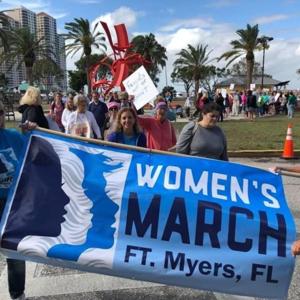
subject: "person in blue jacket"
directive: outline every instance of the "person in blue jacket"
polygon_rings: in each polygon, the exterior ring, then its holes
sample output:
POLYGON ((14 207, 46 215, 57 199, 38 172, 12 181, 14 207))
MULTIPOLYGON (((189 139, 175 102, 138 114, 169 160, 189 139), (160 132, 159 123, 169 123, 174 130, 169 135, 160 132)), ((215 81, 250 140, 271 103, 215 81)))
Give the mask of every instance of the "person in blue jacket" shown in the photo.
MULTIPOLYGON (((25 141, 25 137, 15 129, 5 129, 5 112, 3 103, 0 100, 0 222, 10 188, 12 183, 16 167, 25 141)), ((25 299, 24 291, 25 289, 25 261, 11 259, 7 259, 8 277, 8 282, 9 292, 12 299, 25 299)), ((35 123, 27 122, 23 129, 33 128, 37 125, 35 123)))
POLYGON ((133 108, 126 107, 126 108, 121 109, 118 113, 112 132, 107 136, 107 140, 111 142, 121 143, 123 144, 142 147, 146 147, 146 137, 138 125, 136 113, 133 108))

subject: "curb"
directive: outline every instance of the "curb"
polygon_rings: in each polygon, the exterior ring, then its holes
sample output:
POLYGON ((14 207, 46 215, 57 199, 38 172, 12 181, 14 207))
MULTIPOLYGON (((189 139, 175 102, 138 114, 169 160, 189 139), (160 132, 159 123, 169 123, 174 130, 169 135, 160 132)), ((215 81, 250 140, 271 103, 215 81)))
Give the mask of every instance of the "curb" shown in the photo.
MULTIPOLYGON (((254 157, 252 158, 265 157, 274 157, 281 158, 282 154, 282 150, 278 151, 280 150, 238 150, 234 151, 227 151, 229 157, 234 157, 249 158, 254 157)), ((299 159, 300 157, 300 149, 298 150, 294 150, 295 157, 293 158, 295 159, 299 159)))

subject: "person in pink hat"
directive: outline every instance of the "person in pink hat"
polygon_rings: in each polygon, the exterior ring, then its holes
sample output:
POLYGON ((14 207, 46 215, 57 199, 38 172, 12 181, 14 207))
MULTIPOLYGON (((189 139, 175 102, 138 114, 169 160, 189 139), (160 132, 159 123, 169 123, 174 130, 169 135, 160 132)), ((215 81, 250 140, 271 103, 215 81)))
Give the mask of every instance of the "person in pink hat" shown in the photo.
POLYGON ((144 116, 138 116, 138 120, 140 125, 146 130, 147 142, 147 148, 153 149, 167 151, 173 147, 176 143, 176 136, 174 128, 171 123, 167 118, 167 112, 168 108, 166 102, 158 102, 155 108, 155 113, 154 117, 144 116))

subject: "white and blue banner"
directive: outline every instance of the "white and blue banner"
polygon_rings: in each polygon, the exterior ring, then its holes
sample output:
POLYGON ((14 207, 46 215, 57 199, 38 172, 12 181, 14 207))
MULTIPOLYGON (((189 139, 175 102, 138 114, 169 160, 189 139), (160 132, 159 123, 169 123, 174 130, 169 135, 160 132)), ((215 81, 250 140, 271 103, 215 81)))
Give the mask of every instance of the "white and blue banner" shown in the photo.
POLYGON ((9 256, 99 273, 219 292, 268 298, 284 298, 287 294, 294 267, 294 259, 291 254, 291 246, 295 238, 295 225, 285 199, 281 177, 264 170, 234 163, 206 159, 145 152, 89 143, 71 138, 38 131, 34 131, 30 136, 16 175, 1 222, 1 250, 9 256))

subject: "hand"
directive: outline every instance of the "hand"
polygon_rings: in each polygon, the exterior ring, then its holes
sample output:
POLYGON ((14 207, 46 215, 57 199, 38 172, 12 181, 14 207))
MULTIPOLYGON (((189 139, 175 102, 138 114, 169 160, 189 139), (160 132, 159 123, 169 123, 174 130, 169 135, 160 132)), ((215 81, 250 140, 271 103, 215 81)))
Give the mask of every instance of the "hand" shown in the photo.
POLYGON ((37 127, 37 123, 32 122, 28 121, 25 121, 27 122, 20 124, 20 129, 21 127, 22 131, 26 131, 35 129, 37 127))
POLYGON ((298 240, 294 242, 291 249, 293 255, 295 256, 300 254, 300 240, 298 240))
POLYGON ((281 174, 279 173, 283 170, 281 169, 283 168, 277 166, 269 168, 270 173, 271 172, 281 174))

